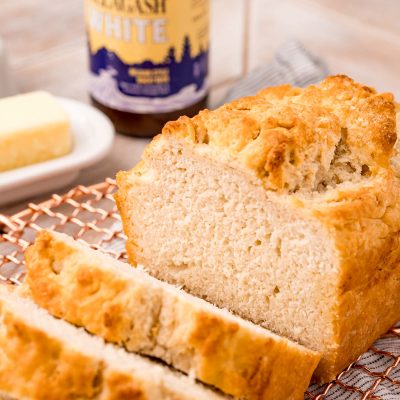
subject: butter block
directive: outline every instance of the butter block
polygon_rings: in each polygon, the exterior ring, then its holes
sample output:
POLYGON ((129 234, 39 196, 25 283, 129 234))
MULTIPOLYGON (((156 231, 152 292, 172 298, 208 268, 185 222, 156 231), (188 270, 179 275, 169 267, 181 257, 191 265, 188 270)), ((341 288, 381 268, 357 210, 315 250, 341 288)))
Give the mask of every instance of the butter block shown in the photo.
POLYGON ((47 92, 39 91, 0 99, 0 172, 60 157, 70 152, 72 148, 72 136, 70 132, 70 122, 66 112, 55 98, 47 92))

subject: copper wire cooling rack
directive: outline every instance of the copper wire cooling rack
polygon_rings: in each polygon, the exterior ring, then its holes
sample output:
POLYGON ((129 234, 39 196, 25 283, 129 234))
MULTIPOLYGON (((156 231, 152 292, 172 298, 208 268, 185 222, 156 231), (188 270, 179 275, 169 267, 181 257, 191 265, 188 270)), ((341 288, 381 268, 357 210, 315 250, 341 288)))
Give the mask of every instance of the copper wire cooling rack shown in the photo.
MULTIPOLYGON (((117 188, 114 180, 108 179, 104 182, 90 187, 79 186, 64 195, 53 195, 50 200, 37 204, 30 203, 27 209, 9 217, 0 214, 0 280, 5 283, 20 284, 24 278, 25 270, 23 255, 24 250, 33 242, 36 232, 44 228, 52 229, 66 233, 81 241, 88 243, 94 248, 101 248, 114 257, 126 261, 125 244, 126 237, 122 232, 121 221, 114 202, 113 193, 117 188)), ((400 400, 400 323, 377 341, 370 349, 338 376, 336 380, 326 385, 320 386, 316 385, 310 386, 305 395, 305 400, 364 400, 368 399, 395 400, 400 400)))

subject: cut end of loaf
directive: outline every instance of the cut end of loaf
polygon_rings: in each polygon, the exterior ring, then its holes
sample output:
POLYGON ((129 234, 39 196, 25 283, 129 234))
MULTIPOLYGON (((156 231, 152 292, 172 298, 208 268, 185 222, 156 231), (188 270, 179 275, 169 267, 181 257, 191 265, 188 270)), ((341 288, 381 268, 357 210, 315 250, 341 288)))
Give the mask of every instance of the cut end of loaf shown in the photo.
POLYGON ((222 307, 226 307, 238 314, 304 344, 327 341, 333 334, 334 327, 325 316, 325 312, 333 309, 333 288, 325 283, 336 279, 335 249, 326 229, 290 201, 281 203, 273 192, 266 192, 262 184, 255 178, 228 165, 224 165, 189 148, 165 141, 161 151, 147 159, 148 174, 143 168, 139 176, 134 173, 118 177, 120 190, 117 199, 125 230, 129 236, 128 251, 131 260, 144 265, 149 272, 159 278, 175 284, 181 285, 192 293, 222 307), (322 337, 316 337, 304 327, 304 320, 308 320, 309 324, 321 327, 322 337), (313 261, 306 265, 308 257, 313 261), (306 248, 308 242, 313 244, 306 248))

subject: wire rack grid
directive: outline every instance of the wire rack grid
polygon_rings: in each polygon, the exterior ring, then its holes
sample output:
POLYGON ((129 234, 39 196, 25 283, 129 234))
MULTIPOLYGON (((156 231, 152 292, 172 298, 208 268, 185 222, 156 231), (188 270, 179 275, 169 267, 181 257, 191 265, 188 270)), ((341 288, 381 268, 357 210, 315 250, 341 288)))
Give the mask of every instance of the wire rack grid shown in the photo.
MULTIPOLYGON (((116 187, 115 180, 107 179, 106 181, 89 187, 78 186, 62 196, 55 194, 47 201, 39 204, 30 203, 26 209, 12 216, 8 217, 0 214, 0 281, 10 284, 18 285, 24 280, 25 270, 23 255, 26 248, 33 242, 36 232, 44 228, 51 229, 66 233, 96 249, 100 248, 116 258, 126 262, 125 243, 126 238, 123 233, 120 219, 113 197, 116 187)), ((400 400, 400 324, 398 324, 373 344, 366 353, 362 355, 333 381, 323 386, 313 385, 309 387, 305 394, 304 400, 400 400)))

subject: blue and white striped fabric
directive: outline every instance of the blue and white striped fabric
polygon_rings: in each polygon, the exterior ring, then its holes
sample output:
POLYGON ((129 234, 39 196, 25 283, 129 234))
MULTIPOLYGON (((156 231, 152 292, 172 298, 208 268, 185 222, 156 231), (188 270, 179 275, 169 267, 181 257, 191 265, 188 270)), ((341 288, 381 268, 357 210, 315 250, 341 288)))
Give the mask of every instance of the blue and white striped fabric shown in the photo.
POLYGON ((224 100, 224 103, 244 96, 256 94, 260 90, 269 86, 274 86, 287 83, 297 86, 302 87, 318 82, 328 75, 328 69, 324 61, 313 55, 299 42, 294 40, 289 40, 279 48, 271 62, 255 69, 231 88, 224 100))

